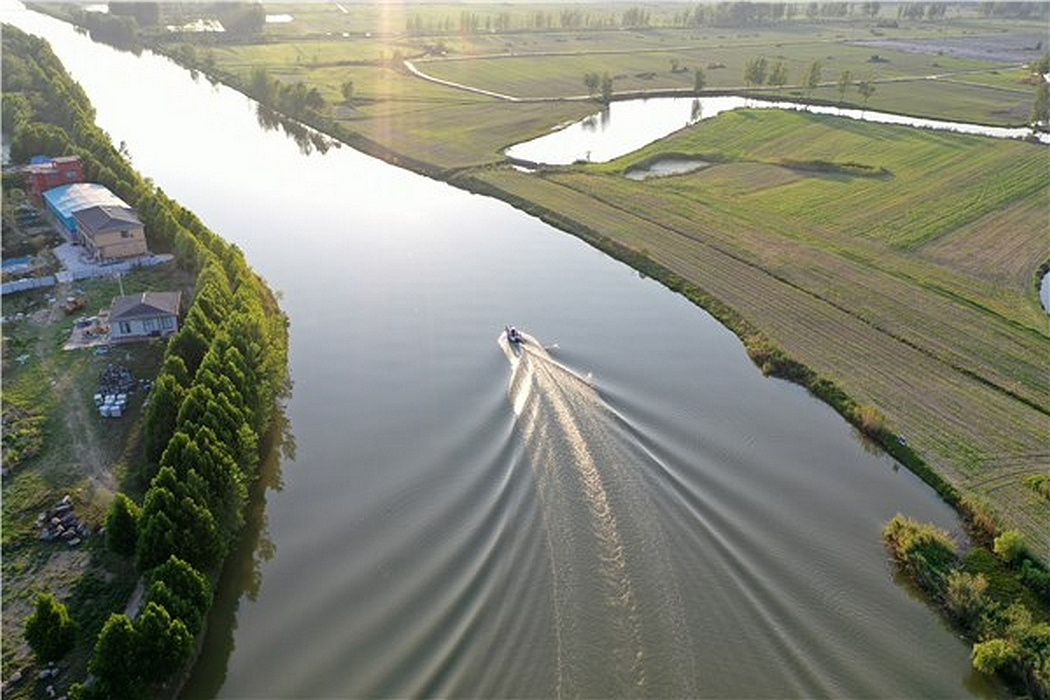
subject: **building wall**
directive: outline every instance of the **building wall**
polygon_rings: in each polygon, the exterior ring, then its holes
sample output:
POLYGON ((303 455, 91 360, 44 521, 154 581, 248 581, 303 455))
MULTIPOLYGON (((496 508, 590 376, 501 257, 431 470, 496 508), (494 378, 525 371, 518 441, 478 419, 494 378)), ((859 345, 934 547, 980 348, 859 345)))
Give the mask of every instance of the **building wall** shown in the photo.
POLYGON ((109 231, 98 234, 94 237, 82 235, 80 236, 93 257, 98 260, 110 260, 143 255, 148 252, 147 244, 143 227, 139 226, 131 228, 126 231, 109 231))
POLYGON ((31 195, 40 197, 44 191, 61 185, 84 181, 80 161, 76 161, 65 161, 53 162, 50 166, 36 170, 30 170, 28 174, 28 188, 31 195))
POLYGON ((138 338, 167 336, 175 333, 178 328, 177 317, 169 315, 156 317, 135 319, 124 321, 111 321, 110 334, 111 340, 132 339, 138 338))

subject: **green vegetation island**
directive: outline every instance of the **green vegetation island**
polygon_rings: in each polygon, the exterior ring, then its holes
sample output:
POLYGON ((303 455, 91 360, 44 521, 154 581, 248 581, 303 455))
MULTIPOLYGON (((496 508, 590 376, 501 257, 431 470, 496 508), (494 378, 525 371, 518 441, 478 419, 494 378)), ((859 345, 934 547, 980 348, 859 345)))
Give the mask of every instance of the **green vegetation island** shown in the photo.
MULTIPOLYGON (((609 162, 521 168, 503 153, 506 148, 594 114, 616 100, 646 96, 736 95, 785 99, 976 124, 1048 129, 1047 3, 924 3, 920 2, 559 4, 173 4, 116 3, 103 15, 73 5, 45 4, 38 8, 84 27, 93 37, 136 52, 146 47, 254 98, 306 148, 324 145, 300 124, 399 166, 508 202, 608 253, 697 303, 737 334, 762 372, 797 382, 832 406, 868 440, 917 473, 963 514, 971 539, 963 544, 902 517, 888 524, 884 536, 892 556, 974 644, 973 665, 1038 698, 1050 692, 1050 455, 1050 382, 1046 379, 1050 332, 1037 287, 1047 269, 1048 150, 1037 138, 1010 140, 863 122, 799 111, 740 109, 704 121, 609 162), (669 157, 705 163, 689 173, 637 181, 624 174, 669 157), (226 31, 198 31, 202 20, 219 22, 226 31)), ((158 444, 181 444, 174 402, 192 391, 180 369, 165 358, 168 418, 140 437, 146 478, 177 489, 158 444)), ((162 556, 142 555, 151 503, 147 494, 140 516, 128 505, 125 520, 138 523, 138 566, 161 564, 162 556)), ((216 297, 240 291, 227 272, 216 297)), ((193 257, 197 274, 224 269, 193 257)), ((11 529, 5 507, 5 556, 11 529)), ((8 110, 5 44, 5 126, 8 110)))
MULTIPOLYGON (((113 278, 82 280, 64 310, 103 306, 118 294, 171 290, 187 299, 177 332, 168 338, 63 352, 76 323, 60 306, 72 284, 5 298, 3 410, 3 627, 4 697, 53 697, 55 683, 73 698, 138 698, 176 693, 189 662, 195 657, 223 563, 237 540, 273 465, 272 455, 282 437, 281 398, 287 395, 287 321, 274 295, 240 252, 134 170, 94 122, 94 110, 81 88, 72 81, 45 41, 3 25, 3 124, 16 164, 38 154, 79 158, 86 181, 104 185, 132 206, 145 225, 152 253, 170 253, 173 261, 113 278), (100 375, 147 379, 148 385, 129 383, 128 418, 116 423, 95 420, 91 397, 100 375), (30 678, 24 640, 37 661, 30 678)), ((37 252, 52 241, 37 239, 8 224, 16 205, 27 202, 22 175, 4 172, 4 254, 37 252)))

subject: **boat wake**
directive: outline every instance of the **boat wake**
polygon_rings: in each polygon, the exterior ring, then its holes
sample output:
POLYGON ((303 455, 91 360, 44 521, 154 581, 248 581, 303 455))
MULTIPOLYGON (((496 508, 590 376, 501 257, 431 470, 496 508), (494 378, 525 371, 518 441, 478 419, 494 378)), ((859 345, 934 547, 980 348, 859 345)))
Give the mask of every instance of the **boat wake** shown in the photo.
POLYGON ((509 342, 505 333, 498 340, 512 367, 508 394, 538 489, 548 546, 558 664, 555 692, 558 697, 592 693, 611 696, 636 695, 695 696, 684 611, 664 534, 647 496, 643 469, 652 457, 628 435, 587 378, 556 361, 536 339, 522 333, 522 342, 509 342))

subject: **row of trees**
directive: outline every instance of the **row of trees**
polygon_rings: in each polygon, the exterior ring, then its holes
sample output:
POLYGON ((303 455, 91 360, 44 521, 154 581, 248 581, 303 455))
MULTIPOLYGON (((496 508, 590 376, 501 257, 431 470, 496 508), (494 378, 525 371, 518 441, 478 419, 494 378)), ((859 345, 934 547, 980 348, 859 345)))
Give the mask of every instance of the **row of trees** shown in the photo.
MULTIPOLYGON (((744 82, 748 88, 765 85, 781 89, 788 83, 788 70, 785 61, 778 61, 772 64, 763 55, 747 61, 744 70, 744 82)), ((602 102, 609 103, 613 95, 613 78, 607 73, 588 72, 584 76, 583 81, 588 90, 588 94, 602 102)), ((865 105, 876 90, 874 79, 869 77, 856 81, 851 71, 844 70, 840 73, 837 83, 840 103, 844 101, 846 93, 852 85, 856 84, 857 91, 863 99, 865 105)), ((802 85, 809 96, 822 82, 823 63, 818 60, 810 64, 803 78, 802 85)), ((695 69, 693 91, 699 94, 707 85, 706 73, 701 69, 695 69)), ((672 61, 672 73, 683 70, 676 61, 672 61)))
MULTIPOLYGON (((3 35, 3 100, 5 127, 11 126, 13 159, 23 161, 31 154, 80 155, 87 179, 103 183, 134 207, 149 233, 152 248, 174 250, 178 264, 196 274, 194 297, 179 331, 170 341, 149 401, 145 425, 146 459, 139 474, 149 485, 141 508, 123 493, 116 496, 107 519, 107 547, 132 558, 149 585, 142 612, 134 619, 114 613, 100 632, 89 666, 95 681, 89 686, 74 686, 74 696, 138 698, 182 668, 190 657, 212 598, 206 572, 216 574, 243 522, 248 486, 255 477, 261 436, 267 431, 278 398, 287 388, 287 322, 268 287, 250 269, 241 252, 213 233, 194 215, 142 178, 94 123, 94 112, 82 90, 71 80, 45 41, 6 26, 3 35)), ((75 632, 61 603, 44 593, 26 626, 26 637, 40 660, 51 660, 65 653, 75 632)))
MULTIPOLYGON (((290 117, 310 122, 324 117, 327 107, 327 102, 316 87, 308 87, 303 82, 284 83, 270 76, 265 67, 254 67, 250 75, 247 90, 250 97, 290 117)), ((353 94, 352 82, 349 86, 349 97, 347 97, 347 88, 343 86, 343 96, 349 100, 353 94)))
POLYGON ((944 530, 897 515, 884 528, 883 539, 899 567, 915 581, 974 643, 971 657, 974 668, 984 673, 998 673, 1033 697, 1050 698, 1050 623, 1046 622, 1046 601, 1050 599, 1050 573, 1027 554, 1021 534, 1016 531, 1005 531, 994 538, 991 551, 977 546, 961 560, 954 543, 944 530), (1042 605, 1041 615, 1035 616, 1024 600, 1025 589, 1035 605, 1042 605))
POLYGON ((216 574, 243 525, 249 484, 256 478, 261 436, 269 428, 273 407, 286 386, 286 320, 263 283, 249 269, 240 251, 217 238, 190 212, 171 202, 169 210, 179 228, 198 240, 210 241, 195 248, 194 259, 203 262, 195 284, 195 297, 178 332, 169 342, 162 368, 152 388, 145 423, 145 458, 140 474, 149 484, 141 508, 123 493, 116 496, 107 519, 107 547, 119 554, 134 558, 136 568, 152 583, 141 614, 135 619, 114 613, 101 631, 89 668, 96 679, 93 685, 78 690, 82 698, 140 697, 186 665, 211 600, 205 572, 216 574), (126 663, 122 658, 135 658, 132 649, 148 649, 153 663, 126 663))
POLYGON ((592 97, 598 97, 599 100, 605 103, 609 103, 613 95, 613 78, 606 72, 600 75, 596 72, 588 72, 584 77, 583 81, 588 90, 588 94, 592 97))
MULTIPOLYGON (((781 60, 771 65, 763 55, 750 60, 745 64, 744 81, 747 87, 766 85, 780 89, 788 82, 788 73, 786 64, 781 60)), ((856 81, 851 71, 843 70, 839 75, 836 85, 839 96, 840 103, 844 101, 846 93, 854 83, 865 105, 876 90, 875 79, 870 76, 856 81)), ((822 82, 823 64, 818 59, 809 65, 801 83, 808 97, 822 82)))

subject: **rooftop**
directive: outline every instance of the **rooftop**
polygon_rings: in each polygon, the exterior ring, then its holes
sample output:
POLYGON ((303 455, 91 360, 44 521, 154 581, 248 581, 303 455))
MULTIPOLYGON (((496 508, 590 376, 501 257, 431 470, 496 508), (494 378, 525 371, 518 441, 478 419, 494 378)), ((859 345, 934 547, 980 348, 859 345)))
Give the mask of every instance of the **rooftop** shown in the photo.
POLYGON ((131 226, 142 226, 141 222, 134 211, 124 206, 106 205, 97 205, 72 212, 73 216, 80 227, 90 232, 100 232, 119 229, 125 229, 131 226))
POLYGON ((178 315, 181 298, 181 292, 144 292, 140 294, 123 296, 114 298, 110 310, 110 322, 113 323, 119 320, 128 320, 140 318, 148 318, 163 315, 178 315))

